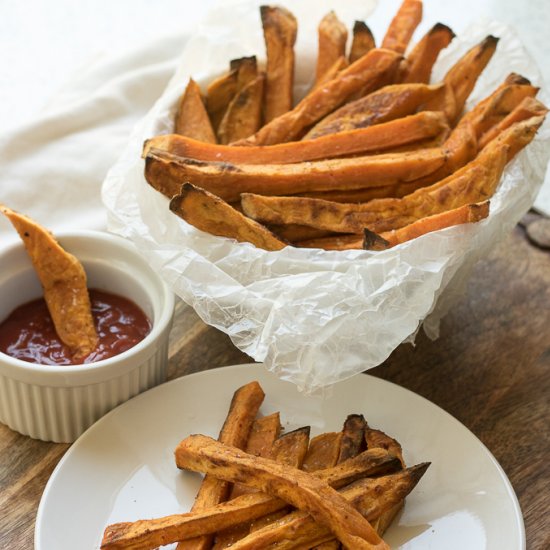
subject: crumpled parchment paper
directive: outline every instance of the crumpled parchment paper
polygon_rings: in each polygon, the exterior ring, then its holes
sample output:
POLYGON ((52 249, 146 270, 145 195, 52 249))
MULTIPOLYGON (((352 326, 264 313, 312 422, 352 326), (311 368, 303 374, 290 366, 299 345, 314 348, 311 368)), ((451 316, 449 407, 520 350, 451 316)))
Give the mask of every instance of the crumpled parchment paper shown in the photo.
MULTIPOLYGON (((226 69, 230 59, 255 53, 261 61, 265 55, 258 8, 260 1, 225 2, 199 26, 183 52, 179 68, 162 96, 134 131, 121 158, 110 171, 103 185, 103 200, 108 209, 110 229, 132 240, 152 265, 180 297, 193 307, 204 321, 228 334, 235 345, 281 377, 310 394, 382 363, 401 342, 412 341, 421 323, 430 337, 437 338, 440 319, 460 297, 474 262, 492 249, 499 238, 507 235, 533 202, 543 179, 550 152, 550 125, 546 121, 534 141, 511 162, 491 203, 490 217, 479 223, 447 228, 382 252, 358 251, 332 252, 288 247, 279 252, 266 252, 246 243, 240 243, 201 232, 169 212, 167 199, 148 186, 143 175, 144 163, 140 156, 144 140, 154 135, 171 132, 176 103, 190 76, 203 85, 226 69)), ((512 70, 541 85, 540 74, 511 29, 492 21, 469 27, 442 52, 433 72, 432 81, 436 83, 463 53, 490 33, 500 37, 496 54, 482 74, 468 102, 467 109, 494 90, 512 70)), ((316 54, 316 25, 334 4, 327 1, 307 1, 298 3, 284 2, 298 17, 296 94, 299 98, 311 82, 316 54)), ((350 27, 355 19, 364 19, 370 11, 369 2, 354 0, 336 7, 337 14, 350 27)), ((548 103, 543 91, 539 96, 548 103)))

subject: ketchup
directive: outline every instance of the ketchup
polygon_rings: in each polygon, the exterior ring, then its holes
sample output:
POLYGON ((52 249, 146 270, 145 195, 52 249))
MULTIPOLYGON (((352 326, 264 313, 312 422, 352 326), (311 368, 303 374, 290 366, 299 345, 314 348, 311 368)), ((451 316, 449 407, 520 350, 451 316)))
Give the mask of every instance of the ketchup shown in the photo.
POLYGON ((44 298, 31 301, 16 308, 0 325, 0 351, 15 358, 28 362, 47 365, 67 365, 96 362, 119 354, 131 348, 144 338, 151 330, 151 323, 142 310, 133 302, 123 297, 92 288, 89 292, 93 317, 98 336, 98 346, 89 355, 76 361, 72 357, 70 350, 58 337, 44 298))

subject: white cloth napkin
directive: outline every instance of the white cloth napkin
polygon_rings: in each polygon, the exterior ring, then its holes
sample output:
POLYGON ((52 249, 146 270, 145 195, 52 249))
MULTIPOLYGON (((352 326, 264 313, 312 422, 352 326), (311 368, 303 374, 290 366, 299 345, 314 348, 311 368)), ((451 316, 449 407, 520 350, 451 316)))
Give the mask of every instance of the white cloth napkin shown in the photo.
MULTIPOLYGON (((172 75, 186 39, 181 35, 164 37, 122 56, 94 66, 74 80, 49 104, 46 112, 38 119, 0 139, 0 202, 26 214, 55 232, 73 229, 106 229, 106 218, 100 195, 101 185, 108 170, 123 150, 134 124, 143 117, 160 95, 172 75)), ((9 223, 0 215, 0 248, 16 239, 17 235, 9 223)))

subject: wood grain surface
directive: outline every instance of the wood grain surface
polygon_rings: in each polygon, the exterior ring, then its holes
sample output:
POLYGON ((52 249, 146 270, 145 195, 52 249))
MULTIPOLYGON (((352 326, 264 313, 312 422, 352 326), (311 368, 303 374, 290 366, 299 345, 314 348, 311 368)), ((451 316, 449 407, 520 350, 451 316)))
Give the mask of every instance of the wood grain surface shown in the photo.
MULTIPOLYGON (((385 363, 368 372, 405 387, 425 397, 449 412, 467 427, 490 449, 505 471, 514 486, 524 515, 528 550, 547 550, 550 545, 550 252, 538 249, 527 240, 524 227, 518 226, 510 237, 498 245, 488 257, 476 265, 464 297, 442 321, 440 339, 432 342, 420 333, 415 346, 401 345, 385 363)), ((20 435, 0 424, 0 549, 32 549, 35 517, 40 497, 50 474, 69 446, 65 444, 44 443, 20 435)), ((204 324, 189 307, 179 302, 171 336, 169 378, 226 365, 249 362, 250 358, 235 348, 226 335, 204 324)), ((534 220, 526 218, 525 225, 534 220)))

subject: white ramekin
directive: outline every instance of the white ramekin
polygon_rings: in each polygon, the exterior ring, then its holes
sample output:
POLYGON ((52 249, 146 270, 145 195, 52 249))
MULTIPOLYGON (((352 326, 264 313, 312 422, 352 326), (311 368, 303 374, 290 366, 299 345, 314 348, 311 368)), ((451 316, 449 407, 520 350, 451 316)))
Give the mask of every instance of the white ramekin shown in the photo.
MULTIPOLYGON (((149 335, 135 346, 115 357, 85 365, 63 366, 38 365, 16 359, 0 352, 0 421, 22 434, 46 441, 71 442, 104 414, 121 403, 165 380, 168 350, 168 338, 174 312, 174 295, 129 242, 112 234, 86 231, 56 234, 61 245, 83 263, 88 279, 88 286, 121 295, 132 300, 139 305, 151 320, 153 326, 149 335)), ((4 320, 15 307, 43 295, 40 284, 23 245, 18 243, 0 252, 0 321, 4 320)))

